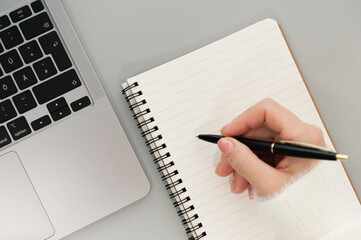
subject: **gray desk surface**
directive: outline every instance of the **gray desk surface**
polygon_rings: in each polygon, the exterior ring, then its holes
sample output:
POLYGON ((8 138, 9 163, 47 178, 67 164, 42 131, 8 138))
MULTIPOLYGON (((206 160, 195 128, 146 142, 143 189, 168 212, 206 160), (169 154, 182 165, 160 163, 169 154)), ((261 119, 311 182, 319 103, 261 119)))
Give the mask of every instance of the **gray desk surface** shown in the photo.
POLYGON ((355 0, 334 1, 330 0, 305 0, 301 1, 291 0, 184 0, 180 1, 160 0, 110 0, 106 1, 84 0, 66 0, 65 5, 82 42, 107 92, 129 138, 151 183, 151 191, 147 197, 67 237, 66 240, 121 239, 186 239, 183 229, 151 161, 152 157, 147 152, 139 132, 131 118, 127 105, 120 93, 120 85, 126 78, 130 77, 189 52, 265 18, 270 17, 278 21, 281 25, 327 126, 338 151, 350 154, 351 158, 346 167, 356 189, 361 194, 361 162, 360 143, 361 129, 360 125, 361 113, 361 14, 361 1, 355 0))

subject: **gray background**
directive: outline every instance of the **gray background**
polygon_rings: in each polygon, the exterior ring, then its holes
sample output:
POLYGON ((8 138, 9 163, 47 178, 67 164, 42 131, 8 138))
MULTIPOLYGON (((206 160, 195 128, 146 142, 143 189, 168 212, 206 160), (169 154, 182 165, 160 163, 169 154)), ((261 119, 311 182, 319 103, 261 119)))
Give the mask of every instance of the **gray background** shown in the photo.
POLYGON ((279 22, 283 30, 333 140, 339 152, 348 153, 352 159, 345 165, 357 191, 361 194, 360 158, 360 150, 361 68, 361 1, 299 0, 251 0, 247 1, 235 0, 111 0, 104 1, 73 0, 64 0, 65 6, 104 87, 111 98, 112 103, 127 134, 151 183, 151 191, 147 197, 67 237, 66 240, 121 239, 187 239, 184 231, 167 195, 159 176, 145 147, 123 97, 120 93, 120 84, 130 77, 189 52, 265 18, 273 18, 279 22))

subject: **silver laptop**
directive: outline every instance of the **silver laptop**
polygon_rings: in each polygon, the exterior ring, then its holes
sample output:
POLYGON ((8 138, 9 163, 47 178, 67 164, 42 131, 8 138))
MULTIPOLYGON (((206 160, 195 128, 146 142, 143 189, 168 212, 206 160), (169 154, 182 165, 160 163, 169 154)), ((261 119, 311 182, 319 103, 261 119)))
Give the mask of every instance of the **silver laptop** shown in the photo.
POLYGON ((39 0, 35 1, 13 0, 0 0, 0 239, 59 239, 145 196, 149 190, 149 183, 105 94, 64 10, 60 0, 39 0))

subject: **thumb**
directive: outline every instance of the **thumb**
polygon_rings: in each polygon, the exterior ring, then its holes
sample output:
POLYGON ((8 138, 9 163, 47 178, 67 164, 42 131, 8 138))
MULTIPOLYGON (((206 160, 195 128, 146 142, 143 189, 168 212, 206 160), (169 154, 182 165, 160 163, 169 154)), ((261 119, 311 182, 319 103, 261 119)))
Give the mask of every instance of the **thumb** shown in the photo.
POLYGON ((232 138, 226 137, 218 141, 218 146, 222 153, 228 160, 233 169, 247 180, 258 191, 262 192, 268 188, 270 181, 274 180, 278 173, 277 170, 272 167, 264 162, 255 155, 247 146, 232 138))

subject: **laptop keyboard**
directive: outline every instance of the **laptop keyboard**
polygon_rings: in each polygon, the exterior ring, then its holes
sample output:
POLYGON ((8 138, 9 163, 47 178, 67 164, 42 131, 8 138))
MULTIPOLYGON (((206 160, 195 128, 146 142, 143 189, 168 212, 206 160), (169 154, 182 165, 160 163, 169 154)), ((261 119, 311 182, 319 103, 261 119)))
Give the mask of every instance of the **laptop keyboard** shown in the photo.
POLYGON ((84 108, 91 105, 89 94, 81 80, 73 63, 49 14, 41 1, 37 0, 21 7, 6 14, 0 14, 0 148, 31 134, 84 108))

